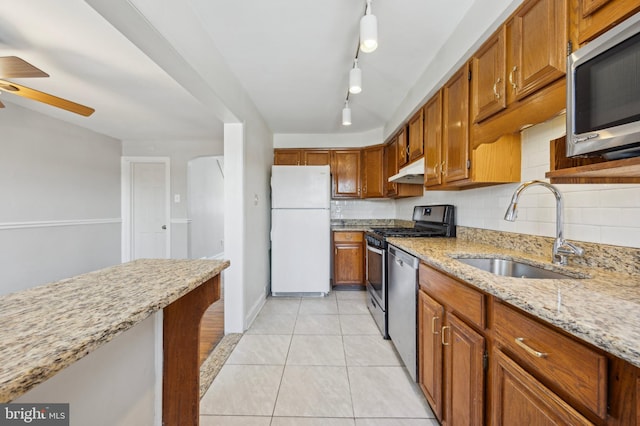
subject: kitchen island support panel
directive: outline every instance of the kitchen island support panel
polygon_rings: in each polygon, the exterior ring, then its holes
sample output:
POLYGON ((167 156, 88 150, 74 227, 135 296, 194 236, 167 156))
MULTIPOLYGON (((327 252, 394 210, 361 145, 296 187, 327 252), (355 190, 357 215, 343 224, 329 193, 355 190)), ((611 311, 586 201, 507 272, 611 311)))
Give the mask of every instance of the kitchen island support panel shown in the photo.
POLYGON ((200 325, 203 314, 211 304, 220 298, 220 278, 218 274, 199 287, 164 308, 163 323, 163 424, 170 425, 197 425, 199 421, 199 355, 200 325))

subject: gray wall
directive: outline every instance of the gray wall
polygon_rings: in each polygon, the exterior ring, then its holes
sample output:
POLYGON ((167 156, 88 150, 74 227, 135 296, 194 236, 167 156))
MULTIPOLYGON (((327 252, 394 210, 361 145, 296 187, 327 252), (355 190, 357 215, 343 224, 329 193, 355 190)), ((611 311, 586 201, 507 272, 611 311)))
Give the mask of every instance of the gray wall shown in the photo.
POLYGON ((0 114, 0 257, 0 294, 10 293, 115 264, 120 263, 120 165, 121 145, 120 141, 43 115, 10 103, 0 114))
POLYGON ((202 156, 217 155, 223 155, 223 148, 222 135, 219 140, 154 141, 123 141, 123 156, 170 157, 171 230, 171 258, 189 258, 189 253, 188 186, 187 182, 188 162, 192 159, 202 156), (180 194, 180 203, 173 202, 176 194, 180 194))

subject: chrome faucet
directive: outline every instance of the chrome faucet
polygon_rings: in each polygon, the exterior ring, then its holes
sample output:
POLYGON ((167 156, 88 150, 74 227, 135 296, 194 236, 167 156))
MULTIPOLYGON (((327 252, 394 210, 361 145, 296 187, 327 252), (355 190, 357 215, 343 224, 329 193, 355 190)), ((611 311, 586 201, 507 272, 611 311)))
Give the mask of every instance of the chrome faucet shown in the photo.
POLYGON ((508 221, 515 222, 517 215, 517 206, 518 200, 522 192, 527 188, 531 186, 542 186, 550 190, 554 195, 556 199, 556 238, 553 245, 553 263, 559 265, 567 265, 567 256, 571 255, 582 256, 584 252, 583 249, 565 240, 563 236, 563 199, 561 194, 556 187, 543 181, 533 180, 521 184, 515 191, 505 214, 504 219, 508 221))

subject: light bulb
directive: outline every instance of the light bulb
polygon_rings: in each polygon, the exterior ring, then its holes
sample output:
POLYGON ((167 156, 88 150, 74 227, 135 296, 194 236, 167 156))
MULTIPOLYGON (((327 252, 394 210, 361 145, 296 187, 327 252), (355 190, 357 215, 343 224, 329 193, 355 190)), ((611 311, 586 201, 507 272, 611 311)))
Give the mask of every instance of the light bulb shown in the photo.
POLYGON ((354 67, 350 70, 349 77, 349 92, 353 94, 361 93, 362 89, 362 73, 360 69, 357 64, 357 59, 355 59, 354 67))
POLYGON ((348 101, 345 101, 345 106, 342 111, 342 125, 347 126, 351 125, 351 110, 348 105, 348 101))
POLYGON ((375 15, 371 14, 371 2, 368 0, 365 14, 360 21, 360 50, 366 53, 373 52, 378 47, 377 34, 377 19, 375 15))

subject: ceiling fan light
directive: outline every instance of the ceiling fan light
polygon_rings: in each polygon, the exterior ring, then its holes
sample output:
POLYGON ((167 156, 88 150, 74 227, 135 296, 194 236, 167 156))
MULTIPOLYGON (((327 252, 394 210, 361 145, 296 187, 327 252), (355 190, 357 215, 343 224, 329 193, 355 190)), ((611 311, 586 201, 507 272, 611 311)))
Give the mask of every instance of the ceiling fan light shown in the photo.
POLYGON ((354 66, 350 71, 349 76, 349 92, 353 94, 359 94, 362 90, 362 74, 361 69, 358 67, 356 59, 354 66))
POLYGON ((345 101, 345 106, 342 111, 342 125, 344 126, 348 126, 352 124, 351 119, 351 110, 348 105, 348 101, 345 101))
POLYGON ((366 53, 373 52, 378 47, 377 26, 377 19, 375 15, 371 14, 370 0, 368 0, 367 3, 366 14, 360 19, 360 50, 366 53))

